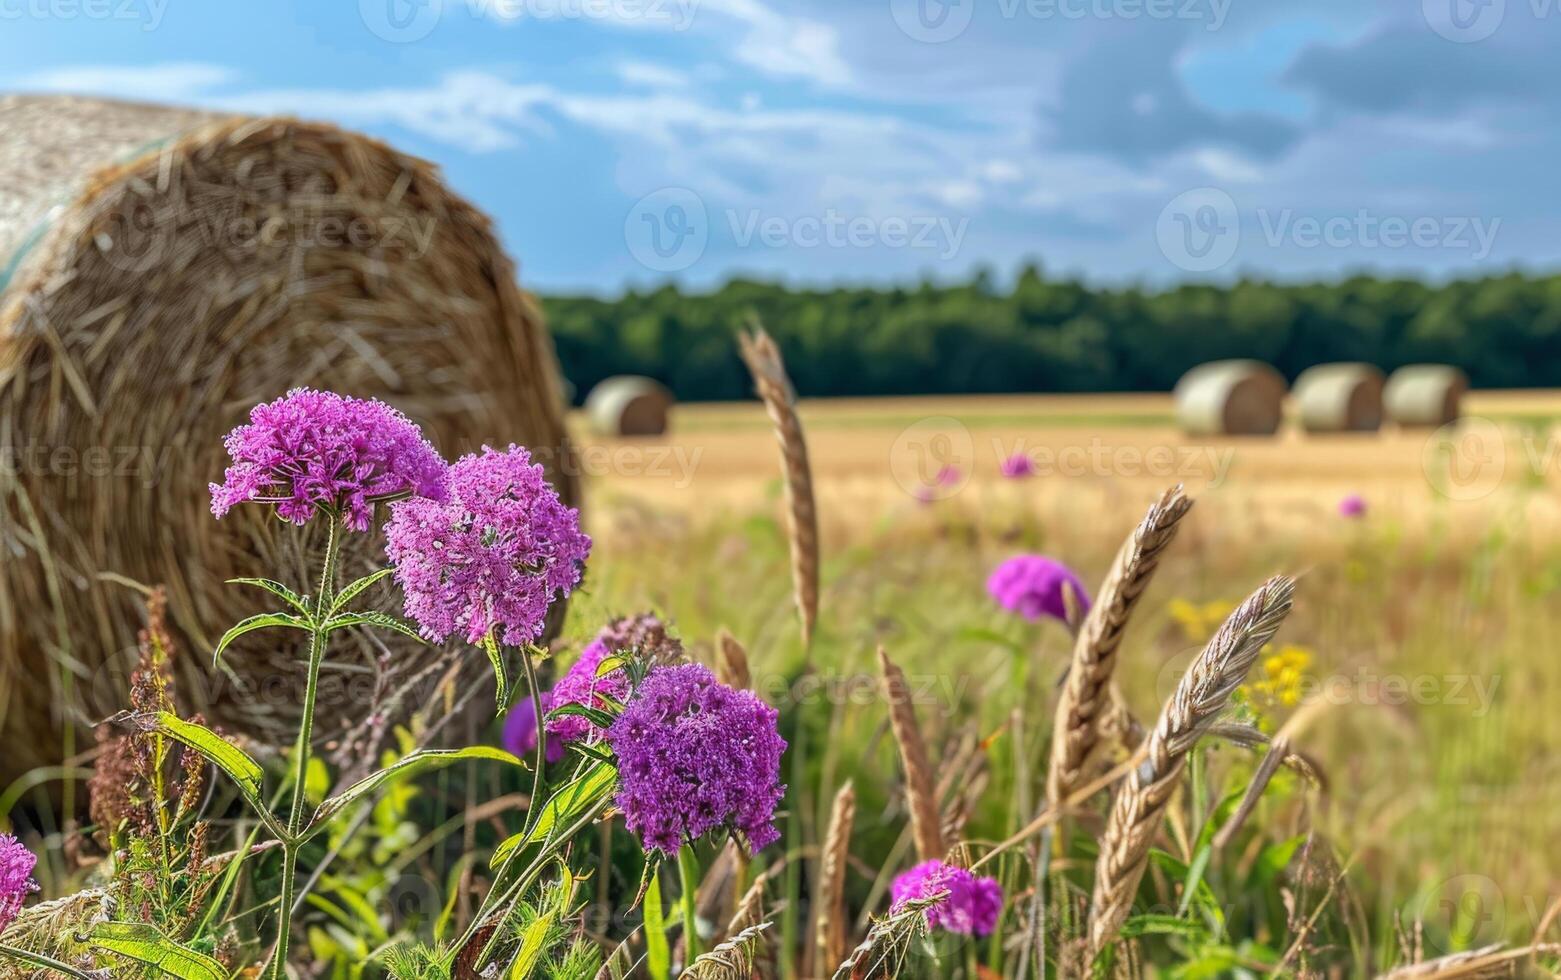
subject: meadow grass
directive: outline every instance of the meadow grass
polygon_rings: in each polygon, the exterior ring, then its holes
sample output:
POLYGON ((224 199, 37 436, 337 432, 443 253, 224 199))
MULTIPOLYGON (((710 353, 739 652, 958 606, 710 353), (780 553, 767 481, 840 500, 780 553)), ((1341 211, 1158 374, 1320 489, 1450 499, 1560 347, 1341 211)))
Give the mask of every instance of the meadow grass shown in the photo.
MULTIPOLYGON (((1329 894, 1329 908, 1307 940, 1366 969, 1401 960, 1400 934, 1416 936, 1425 957, 1501 939, 1526 943, 1561 887, 1553 846, 1561 837, 1561 719, 1552 707, 1561 672, 1550 642, 1560 624, 1561 555, 1544 540, 1530 540, 1520 518, 1469 527, 1454 507, 1410 528, 1376 511, 1363 521, 1276 523, 1260 536, 1225 516, 1218 496, 1194 508, 1127 629, 1115 675, 1135 715, 1148 726, 1213 625, 1190 622, 1186 607, 1231 606, 1277 571, 1298 575, 1295 608, 1272 647, 1297 646, 1309 655, 1302 701, 1325 701, 1296 742, 1327 780, 1322 791, 1282 768, 1238 840, 1209 863, 1202 877, 1255 938, 1279 943, 1284 901, 1329 894), (1316 831, 1302 863, 1296 840, 1316 831)), ((1035 510, 1018 494, 995 504, 989 496, 894 509, 827 543, 820 618, 808 673, 791 600, 784 531, 771 505, 694 520, 637 506, 599 515, 597 561, 570 614, 571 630, 582 633, 614 611, 652 607, 671 619, 698 657, 712 659, 711 639, 724 626, 747 646, 756 690, 779 706, 803 779, 787 795, 794 846, 817 847, 837 788, 849 778, 858 798, 846 903, 860 934, 869 914, 883 914, 888 877, 915 860, 888 709, 876 686, 875 650, 883 645, 907 674, 935 763, 964 759, 958 782, 979 781, 964 833, 973 842, 1001 840, 1022 824, 1042 796, 1053 714, 1073 640, 1059 623, 1027 624, 997 609, 982 586, 995 563, 1020 550, 1052 554, 1078 570, 1093 592, 1146 501, 1122 501, 1120 521, 1082 526, 1062 504, 1035 510), (977 739, 986 751, 960 753, 977 739)), ((1160 844, 1169 860, 1192 861, 1198 823, 1221 806, 1228 814, 1262 755, 1206 738, 1160 844)), ((1260 705, 1256 696, 1243 701, 1256 724, 1272 733, 1300 704, 1260 705)), ((1145 889, 1163 889, 1167 909, 1180 904, 1175 877, 1152 863, 1145 889)), ((1174 958, 1164 938, 1143 942, 1151 958, 1174 958)), ((1091 846, 1086 832, 1071 842, 1080 855, 1091 846)), ((1064 861, 1062 875, 1079 872, 1077 855, 1064 861)), ((1087 832, 1099 832, 1100 816, 1080 820, 1087 832)), ((1073 888, 1088 893, 1088 874, 1078 873, 1073 888)))

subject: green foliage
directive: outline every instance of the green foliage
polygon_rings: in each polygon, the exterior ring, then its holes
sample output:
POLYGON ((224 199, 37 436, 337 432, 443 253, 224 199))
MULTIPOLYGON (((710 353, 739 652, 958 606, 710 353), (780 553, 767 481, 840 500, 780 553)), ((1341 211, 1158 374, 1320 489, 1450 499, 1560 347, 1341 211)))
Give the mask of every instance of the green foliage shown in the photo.
POLYGON ((1388 370, 1426 359, 1461 365, 1481 387, 1533 387, 1551 383, 1545 367, 1561 357, 1561 278, 1512 275, 1437 284, 1359 276, 1332 283, 1285 284, 1246 279, 1228 286, 1189 284, 1158 292, 1139 287, 1091 288, 1072 280, 1048 279, 1033 265, 1023 269, 1008 292, 996 292, 979 280, 964 284, 863 288, 801 289, 737 279, 710 293, 684 293, 673 285, 612 300, 554 295, 543 300, 565 373, 582 397, 607 376, 629 373, 654 375, 685 401, 747 398, 752 386, 730 339, 748 312, 757 312, 782 348, 796 387, 814 397, 1036 391, 1168 390, 1188 368, 1218 357, 1255 357, 1270 361, 1290 378, 1314 363, 1363 359, 1388 370))

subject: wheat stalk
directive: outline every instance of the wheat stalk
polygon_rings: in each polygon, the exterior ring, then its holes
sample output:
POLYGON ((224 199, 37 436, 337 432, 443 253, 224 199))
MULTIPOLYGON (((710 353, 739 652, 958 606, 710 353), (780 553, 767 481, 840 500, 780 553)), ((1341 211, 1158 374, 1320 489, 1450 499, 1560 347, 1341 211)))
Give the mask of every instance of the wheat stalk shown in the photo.
POLYGON ((716 671, 718 680, 724 685, 740 690, 751 687, 751 672, 746 652, 741 643, 724 627, 718 631, 716 639, 716 671))
POLYGON ((1178 485, 1164 492, 1120 548, 1097 597, 1077 633, 1071 663, 1054 721, 1054 730, 1046 793, 1048 805, 1054 807, 1085 779, 1086 768, 1101 739, 1102 724, 1113 708, 1112 675, 1128 619, 1158 566, 1161 556, 1174 538, 1180 521, 1193 504, 1178 485))
POLYGON ((697 957, 681 976, 687 980, 748 980, 753 976, 755 961, 765 931, 771 926, 771 922, 762 922, 735 934, 709 951, 697 957))
POLYGON ((1089 930, 1091 956, 1099 953, 1115 936, 1129 912, 1146 865, 1151 844, 1195 742, 1211 727, 1262 648, 1272 637, 1291 608, 1295 582, 1280 575, 1268 581, 1234 611, 1214 635, 1179 682, 1142 748, 1144 759, 1127 776, 1115 797, 1097 861, 1089 930))
POLYGON ((818 612, 820 552, 813 482, 806 441, 796 406, 796 396, 779 350, 771 337, 755 322, 751 332, 739 334, 740 353, 754 379, 757 390, 766 407, 780 444, 788 504, 788 522, 793 571, 795 599, 800 615, 804 644, 810 647, 818 612))
POLYGON ((1488 978, 1519 976, 1518 969, 1521 961, 1536 955, 1550 955, 1561 951, 1561 945, 1537 944, 1517 949, 1503 950, 1500 943, 1479 949, 1456 953, 1433 960, 1401 967, 1379 976, 1379 980, 1481 980, 1488 978))
POLYGON ((891 723, 905 772, 907 801, 918 858, 923 861, 944 858, 946 851, 941 832, 941 822, 936 792, 935 772, 915 715, 909 688, 902 670, 890 660, 885 650, 880 646, 878 656, 890 710, 891 723))
POLYGON ((844 895, 846 868, 849 857, 849 847, 856 808, 854 785, 848 780, 836 794, 825 840, 821 870, 820 898, 815 927, 815 945, 819 965, 839 963, 845 956, 847 940, 844 895))
POLYGON ((946 899, 948 893, 944 891, 923 899, 907 900, 882 919, 876 921, 866 937, 836 969, 832 980, 876 980, 898 977, 904 956, 912 939, 927 932, 926 910, 946 899))

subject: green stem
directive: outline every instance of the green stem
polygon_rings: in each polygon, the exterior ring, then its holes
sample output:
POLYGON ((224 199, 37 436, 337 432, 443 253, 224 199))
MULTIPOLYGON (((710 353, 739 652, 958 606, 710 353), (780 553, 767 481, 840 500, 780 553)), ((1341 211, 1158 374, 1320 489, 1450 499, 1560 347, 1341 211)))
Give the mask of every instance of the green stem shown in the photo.
POLYGON ((537 737, 531 795, 524 829, 528 831, 534 826, 541 812, 545 787, 546 742, 547 738, 542 707, 541 695, 531 647, 523 647, 520 651, 533 709, 536 726, 537 737))
POLYGON ((701 953, 697 923, 696 892, 700 878, 697 860, 692 844, 684 844, 680 849, 678 855, 678 863, 682 884, 682 892, 681 901, 684 926, 685 949, 684 970, 688 968, 701 953))
POLYGON ((315 601, 306 686, 298 738, 294 748, 295 762, 291 806, 287 825, 288 839, 283 841, 283 871, 277 940, 273 957, 273 977, 277 980, 285 980, 287 957, 296 887, 296 876, 300 834, 306 797, 305 790, 312 743, 312 732, 318 692, 318 680, 327 645, 326 619, 334 597, 334 585, 340 545, 340 523, 337 515, 327 511, 328 535, 320 585, 315 601))

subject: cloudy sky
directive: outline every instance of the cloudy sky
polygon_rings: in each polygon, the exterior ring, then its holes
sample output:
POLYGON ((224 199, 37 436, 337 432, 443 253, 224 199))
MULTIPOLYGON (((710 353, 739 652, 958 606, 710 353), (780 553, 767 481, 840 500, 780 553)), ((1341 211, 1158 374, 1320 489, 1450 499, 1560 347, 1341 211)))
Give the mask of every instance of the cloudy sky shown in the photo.
POLYGON ((741 274, 816 283, 952 278, 986 265, 1003 278, 1027 259, 1098 282, 1224 279, 1247 273, 1298 280, 1368 269, 1444 276, 1554 267, 1561 256, 1561 0, 222 0, 0 0, 0 89, 79 92, 326 119, 376 134, 442 165, 451 183, 494 215, 531 288, 609 293, 672 279, 704 286, 741 274))

